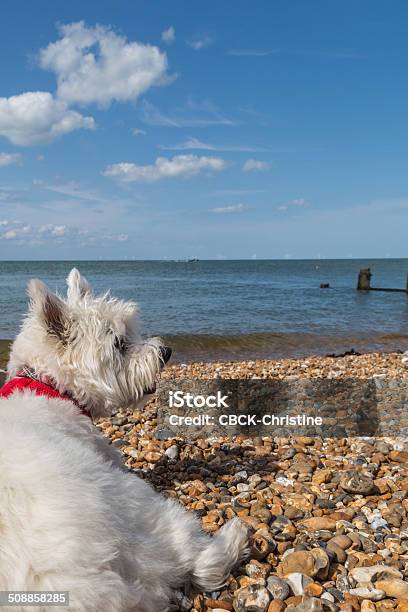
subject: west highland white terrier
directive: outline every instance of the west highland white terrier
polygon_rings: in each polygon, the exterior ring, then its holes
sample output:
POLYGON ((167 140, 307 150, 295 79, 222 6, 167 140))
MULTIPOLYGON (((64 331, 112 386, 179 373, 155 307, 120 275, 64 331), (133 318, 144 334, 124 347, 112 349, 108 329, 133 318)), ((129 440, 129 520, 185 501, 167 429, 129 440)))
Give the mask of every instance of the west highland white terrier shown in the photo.
MULTIPOLYGON (((144 342, 139 335, 136 304, 115 299, 108 294, 95 296, 86 280, 74 268, 67 278, 68 292, 66 300, 52 293, 40 280, 29 282, 30 307, 19 334, 13 344, 8 369, 8 381, 0 393, 0 591, 70 591, 70 612, 161 612, 169 607, 174 590, 188 583, 203 591, 214 591, 224 584, 232 568, 246 554, 247 530, 237 518, 230 521, 213 537, 203 533, 197 518, 176 502, 157 493, 145 482, 123 468, 120 455, 102 436, 89 418, 109 415, 119 408, 139 402, 145 394, 154 390, 157 378, 171 351, 157 338, 144 342)), ((21 605, 10 610, 46 610, 46 606, 28 607, 21 605)))

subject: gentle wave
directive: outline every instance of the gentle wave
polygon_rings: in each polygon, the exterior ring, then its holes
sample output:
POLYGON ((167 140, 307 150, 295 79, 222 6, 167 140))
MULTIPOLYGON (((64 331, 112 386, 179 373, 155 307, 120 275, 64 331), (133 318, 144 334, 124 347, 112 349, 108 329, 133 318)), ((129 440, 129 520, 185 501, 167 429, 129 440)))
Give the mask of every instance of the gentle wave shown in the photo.
POLYGON ((405 351, 408 344, 408 334, 377 334, 325 335, 301 333, 285 333, 260 332, 235 335, 187 334, 183 335, 166 335, 165 340, 173 349, 173 362, 198 360, 210 361, 220 359, 239 359, 299 357, 314 354, 318 355, 337 354, 353 350, 357 352, 393 351, 405 351))

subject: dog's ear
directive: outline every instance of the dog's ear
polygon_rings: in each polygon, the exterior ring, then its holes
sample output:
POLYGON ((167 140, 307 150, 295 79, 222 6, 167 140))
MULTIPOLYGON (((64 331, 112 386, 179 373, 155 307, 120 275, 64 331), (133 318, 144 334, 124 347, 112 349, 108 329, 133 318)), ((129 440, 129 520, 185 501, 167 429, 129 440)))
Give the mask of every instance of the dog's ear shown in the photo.
POLYGON ((68 306, 56 295, 50 292, 44 283, 37 279, 29 281, 28 288, 28 293, 30 300, 30 309, 35 313, 39 320, 44 326, 49 334, 64 342, 66 341, 69 322, 68 306))
POLYGON ((80 273, 75 267, 70 272, 67 278, 68 291, 67 292, 69 302, 73 303, 82 299, 87 293, 91 293, 91 288, 88 282, 80 273))

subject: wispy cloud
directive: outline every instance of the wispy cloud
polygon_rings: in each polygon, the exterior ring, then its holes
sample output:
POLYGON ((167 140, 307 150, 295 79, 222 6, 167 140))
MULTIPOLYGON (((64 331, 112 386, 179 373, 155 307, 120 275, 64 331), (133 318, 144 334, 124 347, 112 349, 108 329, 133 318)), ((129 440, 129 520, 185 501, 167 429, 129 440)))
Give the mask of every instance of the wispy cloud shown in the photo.
POLYGON ((141 118, 144 123, 154 126, 173 127, 177 128, 190 127, 218 126, 222 125, 229 126, 234 126, 239 125, 239 121, 230 118, 217 109, 217 107, 207 100, 199 103, 190 100, 182 107, 166 113, 161 111, 156 107, 145 100, 141 106, 141 118))
POLYGON ((27 199, 27 191, 10 187, 2 186, 0 189, 0 202, 13 204, 27 199))
POLYGON ((236 196, 252 194, 265 193, 265 190, 261 189, 220 189, 222 190, 217 190, 212 193, 212 195, 219 196, 231 195, 232 196, 236 195, 236 196))
POLYGON ((271 167, 271 163, 269 162, 253 159, 249 159, 244 162, 242 169, 244 172, 259 171, 266 171, 270 169, 271 167))
POLYGON ((282 49, 259 50, 260 49, 233 49, 226 51, 228 55, 240 57, 262 57, 279 54, 282 49))
POLYGON ((209 208, 209 212, 218 214, 222 214, 239 213, 248 210, 248 206, 242 203, 237 203, 239 204, 224 206, 226 207, 218 207, 210 209, 209 208))
POLYGON ((284 212, 292 210, 296 208, 300 208, 307 207, 308 203, 306 199, 304 198, 295 198, 277 207, 276 210, 280 212, 284 212))
POLYGON ((161 37, 162 41, 166 43, 166 44, 170 44, 174 42, 175 38, 175 28, 171 26, 162 32, 161 37))
POLYGON ((210 35, 206 34, 200 34, 202 35, 197 35, 191 38, 186 40, 186 44, 195 50, 200 50, 211 45, 214 41, 212 37, 210 35))
POLYGON ((131 131, 134 136, 146 135, 146 131, 142 129, 138 128, 132 128, 132 130, 131 131))
POLYGON ((268 149, 263 147, 246 145, 218 144, 206 143, 194 137, 190 137, 185 141, 171 145, 166 145, 162 144, 158 147, 163 150, 204 150, 224 152, 268 152, 268 149))
POLYGON ((84 190, 79 183, 72 181, 57 183, 48 183, 41 180, 34 180, 33 184, 38 187, 51 192, 60 194, 71 198, 90 201, 101 201, 101 197, 96 192, 89 190, 84 190))
POLYGON ((179 155, 170 159, 162 157, 157 158, 154 164, 142 166, 132 163, 119 163, 107 166, 102 173, 102 175, 123 183, 142 182, 155 182, 163 179, 181 177, 187 177, 195 175, 205 170, 219 172, 225 168, 225 162, 222 158, 190 155, 179 155))
POLYGON ((20 154, 0 153, 0 167, 3 167, 15 164, 21 164, 22 160, 22 156, 20 154))
POLYGON ((350 51, 331 51, 321 50, 299 49, 294 49, 276 48, 274 49, 233 49, 226 51, 227 55, 238 57, 265 57, 274 55, 279 56, 283 55, 288 56, 297 56, 324 57, 336 59, 365 59, 367 56, 358 52, 350 51))

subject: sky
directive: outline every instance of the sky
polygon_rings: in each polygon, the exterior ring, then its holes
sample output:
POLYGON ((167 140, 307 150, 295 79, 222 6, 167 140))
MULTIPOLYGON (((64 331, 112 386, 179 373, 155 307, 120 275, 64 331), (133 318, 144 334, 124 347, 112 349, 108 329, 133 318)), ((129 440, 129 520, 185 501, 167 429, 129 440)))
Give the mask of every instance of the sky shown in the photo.
POLYGON ((43 0, 38 3, 17 0, 3 4, 0 44, 0 259, 182 259, 406 257, 408 209, 407 152, 408 135, 407 74, 408 44, 408 4, 403 0, 283 0, 167 1, 124 0, 115 3, 90 0, 59 3, 43 0))

